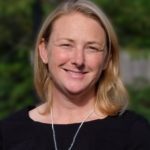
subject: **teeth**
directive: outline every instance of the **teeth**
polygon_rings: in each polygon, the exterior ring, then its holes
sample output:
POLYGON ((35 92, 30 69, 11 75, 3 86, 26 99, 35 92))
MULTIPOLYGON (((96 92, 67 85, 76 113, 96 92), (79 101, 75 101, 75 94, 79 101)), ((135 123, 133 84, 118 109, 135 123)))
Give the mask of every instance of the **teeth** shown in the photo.
POLYGON ((84 74, 86 72, 76 71, 66 69, 63 69, 68 72, 68 71, 74 73, 80 74, 84 74))
POLYGON ((75 79, 82 79, 84 76, 85 72, 80 71, 76 71, 72 70, 64 69, 68 74, 69 76, 75 79))
POLYGON ((71 71, 70 69, 70 72, 77 73, 81 73, 83 72, 71 71))
POLYGON ((81 77, 82 77, 82 75, 84 74, 80 73, 69 71, 71 76, 76 78, 81 77))
POLYGON ((84 74, 84 72, 81 72, 71 71, 67 70, 71 73, 78 74, 84 74))

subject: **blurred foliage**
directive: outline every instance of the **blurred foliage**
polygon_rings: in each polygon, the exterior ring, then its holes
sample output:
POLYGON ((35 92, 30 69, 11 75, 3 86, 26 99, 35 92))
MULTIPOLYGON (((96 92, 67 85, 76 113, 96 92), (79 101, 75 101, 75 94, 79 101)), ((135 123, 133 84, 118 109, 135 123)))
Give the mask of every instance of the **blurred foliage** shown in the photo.
MULTIPOLYGON (((0 1, 0 42, 0 53, 1 51, 0 60, 0 118, 2 118, 14 111, 28 105, 36 103, 36 95, 34 91, 33 81, 32 64, 31 54, 33 50, 35 38, 39 27, 40 27, 41 21, 61 0, 15 0, 12 4, 12 0, 7 0, 3 1, 0 1)), ((150 0, 123 0, 125 1, 117 0, 92 0, 94 1, 103 8, 105 12, 109 17, 114 25, 119 36, 120 41, 123 46, 126 47, 138 48, 140 50, 149 50, 150 44, 150 37, 149 39, 150 31, 149 29, 150 25, 149 17, 150 11, 150 0)), ((134 88, 136 87, 129 87, 130 92, 132 101, 131 102, 131 108, 141 113, 149 118, 150 115, 148 109, 150 107, 148 98, 150 98, 149 91, 150 91, 150 87, 139 89, 134 88)))
POLYGON ((128 89, 130 97, 131 101, 130 99, 130 106, 129 108, 142 115, 150 121, 150 85, 146 85, 142 86, 138 86, 134 87, 132 86, 128 86, 128 89))
POLYGON ((32 25, 33 27, 32 18, 32 1, 30 0, 25 0, 27 1, 21 0, 16 0, 12 2, 11 0, 6 0, 4 1, 0 1, 0 23, 1 21, 0 28, 0 53, 1 51, 0 60, 0 113, 0 117, 3 117, 20 108, 26 105, 33 103, 34 102, 30 100, 34 97, 33 91, 32 76, 31 64, 30 59, 30 55, 32 47, 31 44, 35 44, 34 43, 32 39, 32 25))
POLYGON ((118 33, 121 44, 121 45, 125 46, 127 45, 131 47, 140 48, 140 49, 143 48, 150 47, 150 37, 149 39, 150 32, 149 27, 150 29, 150 21, 149 17, 150 11, 150 1, 148 0, 103 0, 95 0, 98 5, 100 5, 107 14, 116 28, 117 33, 118 33))

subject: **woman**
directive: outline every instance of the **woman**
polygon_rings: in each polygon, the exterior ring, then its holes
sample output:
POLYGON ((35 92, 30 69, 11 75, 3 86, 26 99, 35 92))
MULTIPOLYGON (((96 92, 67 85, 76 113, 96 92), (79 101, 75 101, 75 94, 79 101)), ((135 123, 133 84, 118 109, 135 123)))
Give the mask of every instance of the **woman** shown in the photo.
POLYGON ((128 102, 127 98, 127 94, 123 84, 119 76, 119 50, 116 36, 110 23, 105 15, 96 5, 89 1, 82 0, 64 2, 49 15, 47 19, 44 23, 38 37, 35 50, 34 69, 35 85, 38 94, 43 103, 36 107, 29 107, 20 111, 1 122, 0 145, 2 150, 83 150, 146 150, 150 149, 149 138, 150 140, 150 127, 146 120, 139 116, 131 112, 126 110, 128 102))

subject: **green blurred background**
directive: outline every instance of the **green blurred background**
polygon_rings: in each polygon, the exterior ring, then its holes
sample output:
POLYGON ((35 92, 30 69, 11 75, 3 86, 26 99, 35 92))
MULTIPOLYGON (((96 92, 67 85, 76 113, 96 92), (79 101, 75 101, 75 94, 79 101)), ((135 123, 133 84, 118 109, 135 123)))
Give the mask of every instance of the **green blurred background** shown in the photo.
MULTIPOLYGON (((9 115, 15 111, 22 108, 26 106, 35 104, 38 100, 34 90, 33 81, 32 55, 34 49, 35 39, 42 22, 50 11, 58 4, 62 1, 60 0, 5 0, 0 2, 0 119, 1 119, 9 115)), ((119 38, 121 49, 125 51, 130 55, 132 59, 143 59, 150 60, 150 20, 149 16, 150 12, 150 1, 148 0, 93 0, 96 4, 100 6, 109 17, 111 21, 114 26, 119 38)), ((138 77, 131 83, 126 83, 129 92, 130 98, 130 104, 129 108, 137 112, 145 117, 150 121, 150 85, 148 80, 142 77, 138 77)))

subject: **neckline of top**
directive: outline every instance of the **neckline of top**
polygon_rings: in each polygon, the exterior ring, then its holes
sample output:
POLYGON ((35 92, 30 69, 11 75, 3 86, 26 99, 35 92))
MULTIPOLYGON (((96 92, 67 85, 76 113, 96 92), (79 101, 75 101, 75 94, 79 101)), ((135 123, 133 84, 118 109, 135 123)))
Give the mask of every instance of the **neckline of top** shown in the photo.
MULTIPOLYGON (((26 108, 25 111, 25 115, 27 120, 33 123, 41 125, 51 125, 51 123, 45 123, 33 120, 34 119, 30 118, 29 113, 30 110, 35 108, 35 106, 30 106, 26 108)), ((106 116, 105 118, 101 119, 96 119, 88 121, 84 121, 86 122, 83 124, 87 125, 94 124, 98 122, 103 122, 107 121, 115 116, 106 116)), ((82 122, 76 122, 76 123, 62 124, 53 124, 56 126, 77 126, 82 122)))

